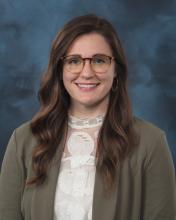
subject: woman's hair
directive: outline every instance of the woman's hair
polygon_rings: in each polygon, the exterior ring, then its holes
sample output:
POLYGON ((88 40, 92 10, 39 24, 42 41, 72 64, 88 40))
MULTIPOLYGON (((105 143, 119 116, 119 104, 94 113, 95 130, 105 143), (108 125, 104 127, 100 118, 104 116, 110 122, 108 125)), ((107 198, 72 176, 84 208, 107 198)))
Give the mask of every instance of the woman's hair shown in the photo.
POLYGON ((28 180, 27 185, 34 184, 40 185, 47 179, 47 172, 56 153, 58 154, 59 161, 61 159, 64 148, 67 132, 68 116, 68 110, 70 106, 70 98, 63 84, 63 66, 61 58, 66 55, 67 51, 74 40, 79 36, 92 33, 97 33, 104 37, 108 44, 109 44, 116 62, 115 68, 117 79, 115 77, 112 88, 118 82, 118 89, 110 91, 109 105, 102 125, 98 136, 97 151, 96 155, 97 159, 96 167, 102 178, 106 188, 109 189, 114 185, 117 171, 117 169, 121 164, 125 158, 134 148, 136 144, 136 136, 133 127, 133 121, 132 112, 127 89, 127 63, 121 43, 115 30, 111 24, 106 20, 91 14, 74 18, 74 19, 67 23, 57 35, 52 45, 48 66, 45 74, 44 74, 39 92, 39 96, 41 107, 39 111, 32 120, 31 125, 32 132, 38 141, 38 145, 33 149, 32 162, 33 168, 35 172, 35 176, 28 180))

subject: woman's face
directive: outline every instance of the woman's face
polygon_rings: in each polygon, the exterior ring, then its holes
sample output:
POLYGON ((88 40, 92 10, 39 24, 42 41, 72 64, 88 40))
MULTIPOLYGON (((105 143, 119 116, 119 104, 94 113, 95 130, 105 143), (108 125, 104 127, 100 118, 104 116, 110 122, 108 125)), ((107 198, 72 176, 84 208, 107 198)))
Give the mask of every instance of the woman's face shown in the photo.
MULTIPOLYGON (((69 66, 70 64, 74 66, 78 64, 78 60, 73 59, 65 62, 63 69, 63 81, 65 88, 70 96, 71 100, 71 107, 77 108, 78 107, 85 107, 92 108, 90 107, 102 108, 106 109, 108 103, 110 90, 112 86, 113 80, 115 76, 115 63, 113 59, 110 62, 108 67, 105 72, 96 72, 92 67, 94 64, 98 69, 100 64, 102 66, 102 59, 96 58, 91 67, 90 59, 86 59, 83 67, 81 71, 73 72, 66 68, 67 63, 69 66)), ((97 33, 93 33, 89 34, 86 34, 79 37, 74 40, 67 52, 66 57, 73 55, 78 55, 83 58, 92 58, 94 55, 99 54, 108 55, 106 56, 112 57, 112 53, 111 49, 109 45, 103 36, 97 33)))

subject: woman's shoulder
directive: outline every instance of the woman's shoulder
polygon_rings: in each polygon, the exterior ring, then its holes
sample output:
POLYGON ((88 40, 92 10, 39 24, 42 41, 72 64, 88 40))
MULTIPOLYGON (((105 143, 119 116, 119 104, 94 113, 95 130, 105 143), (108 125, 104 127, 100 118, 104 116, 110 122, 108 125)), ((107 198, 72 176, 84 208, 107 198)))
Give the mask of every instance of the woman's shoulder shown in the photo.
POLYGON ((21 134, 24 134, 32 132, 31 131, 31 121, 27 121, 18 126, 15 130, 16 131, 21 134))
POLYGON ((136 117, 134 117, 134 128, 138 136, 139 141, 138 142, 138 147, 136 152, 139 157, 142 158, 143 156, 148 158, 148 160, 153 159, 151 158, 156 158, 159 156, 163 155, 171 157, 170 149, 169 148, 164 130, 163 130, 154 124, 150 122, 140 118, 136 117))
POLYGON ((35 145, 36 147, 37 142, 36 138, 33 134, 31 128, 31 121, 28 121, 22 124, 14 130, 13 135, 12 133, 12 138, 14 138, 16 145, 18 150, 21 151, 21 150, 23 151, 25 150, 30 151, 30 149, 32 149, 35 145))
POLYGON ((27 121, 25 122, 15 129, 14 134, 15 132, 16 138, 20 137, 21 140, 24 140, 30 138, 34 138, 34 136, 31 129, 31 121, 27 121))
POLYGON ((133 123, 135 131, 136 129, 137 135, 138 133, 140 137, 152 138, 156 139, 155 138, 164 134, 165 133, 164 130, 163 130, 156 125, 151 122, 135 116, 133 118, 133 123))
POLYGON ((24 123, 15 129, 11 136, 11 137, 9 140, 4 158, 5 158, 5 162, 7 160, 12 160, 8 158, 12 158, 16 157, 18 161, 19 164, 24 163, 26 164, 26 168, 30 162, 33 148, 37 145, 37 141, 33 134, 32 135, 31 125, 30 127, 31 122, 29 121, 24 123))

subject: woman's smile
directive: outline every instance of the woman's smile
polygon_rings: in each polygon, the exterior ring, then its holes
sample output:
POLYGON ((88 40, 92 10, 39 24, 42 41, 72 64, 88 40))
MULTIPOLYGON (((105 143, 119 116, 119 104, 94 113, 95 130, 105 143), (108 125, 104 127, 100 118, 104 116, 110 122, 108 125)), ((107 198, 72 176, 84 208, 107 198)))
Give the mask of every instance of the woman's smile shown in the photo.
POLYGON ((95 91, 97 87, 100 83, 76 83, 77 86, 81 92, 88 92, 95 91))

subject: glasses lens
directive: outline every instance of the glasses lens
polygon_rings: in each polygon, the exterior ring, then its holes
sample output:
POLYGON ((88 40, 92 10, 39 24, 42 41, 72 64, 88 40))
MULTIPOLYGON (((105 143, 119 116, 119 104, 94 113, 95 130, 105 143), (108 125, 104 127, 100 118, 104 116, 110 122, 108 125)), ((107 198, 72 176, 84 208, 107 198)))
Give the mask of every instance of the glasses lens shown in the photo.
POLYGON ((98 73, 106 72, 108 69, 111 63, 111 58, 105 55, 96 55, 92 57, 91 63, 92 67, 95 72, 100 72, 98 73))
POLYGON ((67 56, 69 57, 65 57, 64 62, 64 69, 68 71, 73 73, 80 72, 82 70, 83 62, 82 58, 78 56, 67 56))

